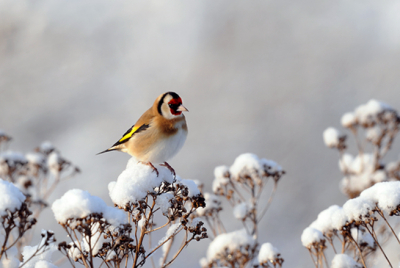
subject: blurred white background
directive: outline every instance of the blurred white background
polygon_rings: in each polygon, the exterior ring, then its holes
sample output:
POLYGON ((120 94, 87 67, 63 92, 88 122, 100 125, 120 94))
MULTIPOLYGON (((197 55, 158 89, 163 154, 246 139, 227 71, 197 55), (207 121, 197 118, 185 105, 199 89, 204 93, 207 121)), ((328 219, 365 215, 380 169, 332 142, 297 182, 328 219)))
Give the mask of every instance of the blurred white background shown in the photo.
MULTIPOLYGON (((189 128, 189 136, 183 149, 170 163, 181 177, 202 180, 210 192, 214 166, 231 165, 238 154, 249 152, 277 161, 287 172, 280 183, 276 197, 262 224, 260 242, 270 242, 280 250, 285 260, 284 267, 311 267, 312 263, 307 250, 301 246, 300 234, 315 219, 320 211, 334 204, 342 205, 345 200, 339 189, 340 172, 337 167, 337 154, 323 146, 322 131, 329 126, 340 127, 340 115, 373 98, 384 101, 400 111, 400 5, 398 1, 334 0, 200 1, 142 1, 0 0, 0 128, 14 137, 10 149, 26 152, 48 139, 69 159, 81 167, 83 173, 72 180, 62 183, 51 197, 51 203, 69 189, 80 188, 99 196, 111 205, 106 185, 118 177, 129 159, 128 155, 114 152, 98 156, 94 155, 113 144, 164 91, 176 91, 190 112, 186 114, 189 128)), ((205 255, 208 241, 192 243, 171 267, 199 267, 198 260, 205 255)), ((48 209, 39 220, 38 228, 60 230, 48 209)), ((241 223, 230 220, 229 232, 240 227, 241 223)), ((61 230, 57 234, 58 242, 66 239, 61 230)), ((226 219, 232 217, 227 210, 226 219)))

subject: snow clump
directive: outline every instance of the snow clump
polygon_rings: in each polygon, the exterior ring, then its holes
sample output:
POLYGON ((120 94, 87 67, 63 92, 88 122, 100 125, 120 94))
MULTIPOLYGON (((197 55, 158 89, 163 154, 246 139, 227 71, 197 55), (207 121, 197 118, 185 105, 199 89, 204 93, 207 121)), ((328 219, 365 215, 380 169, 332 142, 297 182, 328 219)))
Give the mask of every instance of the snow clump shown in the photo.
MULTIPOLYGON (((121 173, 116 181, 110 182, 108 186, 109 194, 113 202, 120 207, 124 207, 130 203, 135 203, 145 198, 148 192, 154 192, 154 188, 160 187, 163 182, 173 183, 174 178, 170 171, 166 167, 158 166, 157 168, 159 175, 156 174, 151 167, 137 162, 137 159, 131 158, 128 162, 126 169, 121 173)), ((184 184, 185 183, 190 186, 189 191, 191 190, 197 193, 194 189, 195 186, 198 192, 198 187, 191 184, 185 181, 180 181, 184 184)))
POLYGON ((61 198, 53 202, 52 209, 55 217, 57 221, 61 224, 66 224, 68 219, 78 219, 87 217, 91 214, 96 213, 102 214, 107 221, 114 226, 117 226, 126 222, 126 216, 124 212, 116 208, 108 206, 106 204, 102 199, 96 196, 92 196, 89 192, 78 189, 73 189, 65 193, 61 198))
POLYGON ((277 258, 279 258, 280 254, 279 250, 276 248, 270 243, 265 243, 261 246, 258 257, 258 262, 261 264, 271 262, 271 263, 275 263, 277 258))
POLYGON ((364 267, 359 263, 358 263, 352 258, 346 254, 336 254, 334 258, 332 260, 331 268, 359 268, 364 267))
POLYGON ((341 135, 339 131, 336 129, 332 127, 328 127, 323 133, 323 139, 326 146, 330 148, 335 148, 339 146, 340 142, 341 135))
POLYGON ((7 181, 0 179, 0 216, 4 216, 7 215, 7 210, 12 211, 12 212, 18 210, 22 205, 26 198, 24 194, 13 184, 7 181))
POLYGON ((220 259, 220 257, 225 255, 226 253, 231 254, 235 254, 235 252, 241 252, 248 248, 253 248, 256 243, 255 239, 250 235, 248 235, 245 229, 241 229, 233 232, 220 234, 212 241, 208 248, 207 254, 207 258, 209 262, 211 262, 216 259, 220 259))

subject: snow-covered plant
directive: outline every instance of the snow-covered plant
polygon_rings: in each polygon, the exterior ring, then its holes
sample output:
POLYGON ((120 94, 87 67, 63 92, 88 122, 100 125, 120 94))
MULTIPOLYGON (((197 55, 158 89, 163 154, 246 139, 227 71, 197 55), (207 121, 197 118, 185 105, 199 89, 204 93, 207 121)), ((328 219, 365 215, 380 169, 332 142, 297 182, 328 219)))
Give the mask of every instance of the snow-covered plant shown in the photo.
POLYGON ((384 256, 391 267, 391 264, 382 246, 387 239, 381 234, 386 229, 397 241, 400 245, 400 241, 394 230, 393 224, 390 224, 389 218, 395 216, 400 216, 400 181, 393 181, 391 182, 381 182, 363 191, 359 197, 349 200, 341 207, 334 205, 323 211, 319 214, 317 219, 307 228, 303 232, 301 239, 303 244, 310 252, 316 267, 323 267, 326 260, 324 251, 327 247, 326 241, 330 244, 335 254, 340 253, 346 253, 350 256, 354 256, 354 260, 365 267, 367 266, 367 257, 379 249, 384 256), (341 248, 335 248, 334 239, 339 239, 341 248))
POLYGON ((108 186, 110 197, 116 207, 108 207, 103 200, 81 190, 70 190, 62 198, 55 201, 52 207, 56 219, 63 227, 71 241, 59 243, 59 248, 67 257, 74 268, 77 262, 87 267, 97 267, 104 264, 108 267, 128 267, 141 267, 160 247, 163 253, 159 263, 161 268, 171 264, 188 244, 194 240, 198 241, 207 237, 206 229, 202 226, 203 222, 192 216, 199 207, 205 207, 204 199, 194 181, 182 179, 178 176, 174 177, 168 169, 159 165, 157 175, 149 166, 139 163, 132 158, 128 163, 127 167, 121 174, 116 181, 111 182, 108 186), (183 233, 184 237, 181 246, 173 256, 169 258, 172 241, 177 240, 179 233, 183 233), (151 236, 155 231, 166 230, 166 236, 155 246, 151 246, 151 236), (156 221, 161 215, 166 220, 158 227, 156 221))
POLYGON ((358 154, 354 157, 347 153, 346 136, 341 134, 338 130, 331 128, 326 129, 323 134, 324 142, 328 147, 338 149, 340 153, 339 166, 344 175, 341 185, 343 191, 350 199, 342 207, 334 205, 321 212, 313 223, 303 231, 301 238, 303 245, 307 248, 316 267, 329 267, 326 255, 326 250, 330 245, 335 254, 330 267, 350 267, 354 268, 372 266, 372 256, 380 251, 387 261, 390 267, 393 267, 383 247, 389 238, 395 238, 400 245, 400 240, 396 234, 393 216, 400 216, 400 161, 384 163, 383 158, 391 148, 400 126, 400 119, 397 112, 386 104, 375 100, 371 100, 366 104, 357 107, 354 112, 343 115, 341 121, 342 125, 350 130, 354 136, 357 144, 358 154))
POLYGON ((339 167, 344 176, 341 183, 342 191, 350 198, 356 197, 364 190, 378 182, 394 180, 400 180, 400 161, 396 160, 388 163, 383 162, 384 157, 390 149, 399 130, 400 124, 400 118, 396 110, 386 104, 376 100, 371 100, 367 103, 359 106, 352 112, 345 113, 341 119, 341 124, 351 132, 355 139, 358 152, 355 156, 347 153, 347 143, 346 135, 342 134, 334 128, 330 127, 324 131, 323 136, 326 146, 337 149, 340 153, 339 167))
POLYGON ((0 247, 1 245, 0 254, 0 261, 4 255, 7 259, 7 251, 14 247, 20 239, 21 240, 36 222, 36 219, 30 217, 32 213, 28 208, 25 195, 13 184, 7 181, 0 179, 0 247))
POLYGON ((212 231, 214 237, 207 251, 207 257, 202 259, 200 263, 202 267, 218 267, 222 266, 231 267, 244 267, 248 266, 261 267, 281 267, 283 261, 278 250, 269 243, 263 244, 260 249, 258 241, 258 226, 262 217, 264 216, 271 202, 276 191, 278 182, 283 174, 285 173, 280 166, 273 161, 265 159, 260 159, 255 154, 241 154, 236 159, 231 167, 223 166, 217 167, 214 172, 215 178, 213 182, 213 190, 214 194, 208 193, 204 193, 206 206, 197 210, 197 215, 203 217, 212 231), (233 216, 243 224, 243 229, 227 233, 223 223, 219 214, 223 207, 219 197, 224 197, 233 209, 233 216), (264 193, 268 183, 272 182, 272 189, 267 202, 262 201, 267 199, 264 193))
MULTIPOLYGON (((4 222, 7 226, 2 225, 6 233, 12 228, 13 232, 18 229, 18 234, 14 234, 6 236, 9 242, 11 238, 14 238, 13 246, 17 247, 18 251, 18 255, 20 255, 24 246, 28 246, 32 238, 33 232, 32 228, 43 209, 48 206, 47 199, 61 180, 70 178, 79 172, 79 169, 63 157, 55 147, 48 142, 44 142, 32 152, 25 154, 19 152, 7 151, 0 151, 0 178, 9 182, 16 189, 13 193, 14 197, 19 196, 24 198, 19 209, 14 211, 8 210, 8 214, 7 218, 3 215, 4 222), (22 224, 27 224, 23 228, 22 224), (15 191, 18 191, 18 196, 15 191)), ((6 147, 12 138, 0 130, 0 150, 6 147)))

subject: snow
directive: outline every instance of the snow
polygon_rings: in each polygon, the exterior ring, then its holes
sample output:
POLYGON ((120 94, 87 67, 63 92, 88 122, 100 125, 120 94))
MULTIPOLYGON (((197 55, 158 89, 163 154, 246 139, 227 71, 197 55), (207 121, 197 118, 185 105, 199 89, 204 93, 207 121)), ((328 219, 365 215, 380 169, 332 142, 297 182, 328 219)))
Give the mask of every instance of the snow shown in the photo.
POLYGON ((200 266, 204 268, 204 267, 208 267, 209 264, 207 258, 204 257, 200 259, 199 262, 200 266))
POLYGON ((378 183, 367 189, 363 191, 359 196, 370 200, 378 205, 378 207, 388 213, 397 208, 400 204, 400 181, 391 181, 389 182, 384 182, 378 183))
POLYGON ((202 222, 201 218, 199 217, 195 218, 193 218, 192 221, 187 224, 188 227, 193 227, 193 228, 197 227, 197 225, 201 222, 202 222))
POLYGON ((349 256, 345 254, 336 254, 334 258, 332 260, 331 268, 361 268, 362 266, 361 264, 357 263, 354 259, 349 256))
POLYGON ((270 160, 262 158, 260 161, 267 169, 269 173, 283 172, 282 171, 282 167, 272 160, 270 160))
POLYGON ((164 193, 158 196, 157 197, 156 202, 157 206, 159 206, 163 214, 163 215, 167 215, 170 207, 171 207, 171 203, 169 201, 174 198, 174 195, 170 193, 164 193))
MULTIPOLYGON (((333 230, 341 230, 346 224, 349 220, 344 209, 341 206, 333 205, 319 214, 317 220, 313 222, 310 226, 310 228, 317 230, 322 234, 326 235, 330 234, 333 230)), ((316 240, 318 235, 310 233, 315 231, 309 230, 305 233, 304 232, 306 229, 302 232, 305 236, 305 242, 310 241, 313 236, 316 240), (311 238, 308 241, 307 238, 307 237, 311 238)))
POLYGON ((103 243, 109 241, 109 239, 104 238, 104 231, 99 228, 100 224, 97 222, 91 226, 91 236, 85 236, 81 244, 83 244, 85 250, 89 252, 92 250, 92 255, 96 255, 102 247, 103 243), (90 245, 89 243, 90 240, 90 245))
POLYGON ((176 182, 173 184, 179 184, 183 185, 187 187, 189 191, 188 197, 192 197, 196 196, 200 194, 200 190, 198 188, 197 184, 192 180, 187 179, 183 179, 178 176, 176 176, 176 182))
POLYGON ((371 248, 375 248, 376 246, 375 242, 373 238, 370 234, 370 233, 366 231, 363 227, 359 226, 359 229, 355 228, 351 228, 351 235, 355 241, 359 244, 365 243, 371 248))
POLYGON ((17 268, 20 266, 20 262, 18 258, 18 250, 15 246, 7 250, 6 255, 2 257, 1 262, 2 266, 0 267, 5 268, 17 268))
POLYGON ((366 130, 366 136, 367 140, 371 141, 373 143, 377 143, 379 140, 381 136, 382 131, 380 127, 378 126, 373 126, 375 127, 371 127, 366 130))
MULTIPOLYGON (((34 268, 56 268, 58 267, 53 264, 47 261, 43 260, 36 262, 34 267, 32 266, 30 267, 34 268)), ((25 267, 29 267, 30 266, 23 266, 25 267)))
POLYGON ((249 246, 254 247, 256 242, 253 237, 247 234, 245 229, 241 229, 233 232, 220 234, 211 242, 208 248, 207 254, 207 258, 210 262, 214 259, 218 259, 218 255, 224 255, 226 251, 230 252, 239 251, 249 246))
POLYGON ((317 220, 313 222, 310 226, 311 227, 317 230, 318 230, 324 234, 326 234, 332 231, 333 230, 332 223, 332 215, 337 211, 341 211, 342 209, 341 207, 336 205, 332 205, 327 209, 319 213, 317 220))
MULTIPOLYGON (((173 183, 174 177, 168 169, 162 166, 157 166, 159 177, 150 166, 139 163, 132 157, 128 162, 127 167, 118 177, 117 181, 110 182, 108 186, 109 194, 113 202, 120 207, 125 207, 129 203, 134 203, 145 198, 148 192, 154 192, 154 188, 161 186, 162 182, 165 181, 169 183, 173 183)), ((197 185, 196 187, 198 192, 197 185)), ((191 183, 187 183, 191 185, 191 183)))
POLYGON ((347 201, 346 202, 343 206, 344 213, 345 213, 349 222, 361 220, 364 220, 371 217, 370 216, 374 213, 372 211, 375 207, 375 203, 370 199, 363 197, 356 197, 358 198, 351 199, 347 201))
POLYGON ((58 152, 54 151, 50 153, 47 159, 47 164, 49 169, 53 175, 57 175, 58 174, 60 170, 60 166, 62 161, 61 155, 58 152))
POLYGON ((169 226, 171 227, 168 228, 166 233, 164 237, 159 241, 158 245, 162 244, 164 242, 166 243, 162 246, 162 250, 163 254, 165 253, 172 242, 172 240, 171 239, 166 242, 165 241, 169 238, 176 233, 181 225, 180 223, 176 223, 169 226))
POLYGON ((280 173, 284 170, 275 162, 271 160, 265 159, 260 159, 257 155, 250 153, 246 153, 238 156, 231 167, 223 166, 219 166, 214 170, 214 174, 215 178, 213 182, 212 189, 215 194, 222 194, 221 192, 230 181, 230 180, 237 181, 250 178, 256 185, 260 185, 262 183, 262 179, 280 173))
POLYGON ((316 229, 311 227, 307 227, 303 232, 301 236, 301 239, 303 246, 310 249, 315 242, 317 244, 325 240, 324 236, 322 232, 316 229))
POLYGON ((13 184, 7 181, 0 179, 0 216, 4 216, 7 215, 7 210, 14 211, 18 210, 19 209, 26 198, 24 194, 13 184))
POLYGON ((214 170, 214 177, 219 179, 224 180, 226 181, 226 185, 229 181, 229 177, 230 175, 229 171, 229 167, 224 165, 220 166, 217 166, 214 170))
POLYGON ((260 160, 257 156, 257 155, 249 153, 245 153, 238 156, 235 160, 233 164, 230 168, 230 172, 233 179, 237 180, 240 177, 250 176, 251 177, 260 177, 263 173, 263 166, 260 160))
POLYGON ((214 173, 215 178, 214 179, 212 187, 213 192, 216 193, 220 190, 219 189, 223 188, 229 183, 230 179, 229 167, 225 166, 219 166, 215 168, 214 173))
POLYGON ((45 154, 50 154, 53 150, 54 152, 55 148, 51 142, 47 141, 43 142, 39 147, 39 151, 45 154))
POLYGON ((8 151, 4 152, 0 152, 0 175, 2 174, 6 175, 9 171, 9 167, 14 167, 18 164, 24 164, 28 163, 26 157, 22 154, 18 152, 8 151))
POLYGON ((339 131, 336 129, 332 127, 328 127, 323 133, 323 139, 326 146, 332 148, 337 147, 339 144, 341 135, 339 131))
POLYGON ((345 212, 342 208, 334 211, 333 212, 331 216, 332 225, 332 229, 341 230, 342 230, 342 227, 345 226, 348 221, 348 220, 347 216, 345 212))
POLYGON ((356 124, 357 122, 357 120, 355 114, 351 112, 348 112, 343 115, 341 119, 341 123, 343 127, 349 128, 356 124))
MULTIPOLYGON (((52 261, 52 256, 54 252, 58 251, 57 246, 53 243, 47 246, 45 251, 39 250, 43 253, 37 255, 32 258, 30 257, 35 254, 36 250, 42 246, 44 241, 42 239, 41 243, 35 246, 25 246, 22 253, 23 257, 23 262, 24 262, 30 258, 31 258, 24 266, 24 267, 29 268, 47 267, 51 268, 56 267, 51 263, 52 261)), ((42 229, 42 234, 46 234, 47 232, 43 230, 42 229)))
POLYGON ((260 264, 265 263, 266 263, 269 261, 272 263, 279 257, 280 253, 278 249, 274 247, 271 243, 265 243, 261 246, 258 257, 258 261, 260 264))
POLYGON ((346 177, 342 181, 342 189, 346 189, 355 192, 360 192, 368 188, 372 185, 379 182, 385 181, 388 179, 386 173, 382 170, 375 170, 375 158, 373 154, 365 153, 363 154, 358 154, 355 158, 349 154, 344 154, 339 162, 339 166, 342 172, 346 173, 346 177))
POLYGON ((39 153, 27 153, 26 156, 27 161, 31 164, 42 165, 45 161, 45 159, 43 155, 39 153))
POLYGON ((204 194, 205 202, 206 206, 203 208, 201 207, 197 208, 197 210, 196 211, 199 216, 203 216, 210 212, 214 209, 219 210, 221 207, 221 202, 217 196, 213 194, 207 193, 204 194))
POLYGON ((363 124, 361 125, 366 125, 370 124, 371 121, 375 121, 377 116, 378 115, 384 111, 393 110, 390 106, 382 102, 372 99, 367 103, 359 106, 355 109, 355 113, 358 123, 363 124))
POLYGON ((126 216, 124 212, 116 208, 107 206, 105 202, 100 198, 96 196, 92 196, 89 192, 78 189, 73 189, 65 193, 61 198, 53 202, 52 209, 55 217, 57 221, 61 224, 66 224, 67 220, 72 218, 76 219, 80 218, 84 218, 88 216, 93 213, 102 213, 104 218, 110 223, 115 226, 126 222, 126 216))
POLYGON ((233 212, 234 216, 236 219, 243 220, 245 219, 249 211, 249 207, 247 203, 243 202, 238 204, 234 207, 233 212))

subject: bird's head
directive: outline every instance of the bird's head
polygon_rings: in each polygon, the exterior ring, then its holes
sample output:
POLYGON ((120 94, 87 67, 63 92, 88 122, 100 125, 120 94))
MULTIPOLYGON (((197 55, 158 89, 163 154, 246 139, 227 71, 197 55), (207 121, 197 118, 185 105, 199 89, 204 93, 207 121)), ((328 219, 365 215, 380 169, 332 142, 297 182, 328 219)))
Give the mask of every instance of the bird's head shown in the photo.
POLYGON ((159 96, 157 109, 159 114, 160 114, 167 119, 172 119, 181 116, 183 111, 188 111, 182 104, 182 100, 179 96, 179 95, 173 92, 167 92, 159 96))

